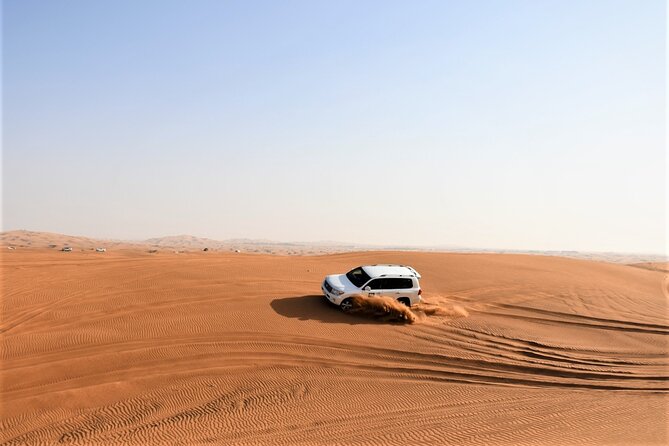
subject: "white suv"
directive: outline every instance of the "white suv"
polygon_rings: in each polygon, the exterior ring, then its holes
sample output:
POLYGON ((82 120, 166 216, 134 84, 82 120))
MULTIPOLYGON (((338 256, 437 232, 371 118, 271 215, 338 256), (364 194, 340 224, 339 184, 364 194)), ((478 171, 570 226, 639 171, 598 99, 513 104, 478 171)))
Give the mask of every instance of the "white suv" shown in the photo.
POLYGON ((345 274, 330 275, 326 277, 321 287, 326 298, 332 303, 339 306, 342 310, 347 311, 352 310, 354 303, 350 296, 356 295, 369 296, 390 296, 408 307, 421 301, 421 295, 422 291, 419 284, 420 274, 414 269, 408 266, 383 264, 384 265, 370 265, 357 267, 345 274))

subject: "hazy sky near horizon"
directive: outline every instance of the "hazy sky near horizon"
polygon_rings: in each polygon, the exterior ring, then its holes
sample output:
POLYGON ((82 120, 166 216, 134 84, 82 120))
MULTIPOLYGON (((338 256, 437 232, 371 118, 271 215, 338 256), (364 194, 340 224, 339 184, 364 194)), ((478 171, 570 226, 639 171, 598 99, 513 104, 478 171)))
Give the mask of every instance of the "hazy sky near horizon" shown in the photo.
POLYGON ((30 229, 100 237, 135 239, 183 233, 220 239, 244 237, 292 241, 330 240, 387 245, 451 245, 482 248, 593 250, 660 253, 665 249, 666 208, 665 119, 666 2, 658 0, 430 1, 58 1, 4 0, 3 5, 3 230, 30 229))

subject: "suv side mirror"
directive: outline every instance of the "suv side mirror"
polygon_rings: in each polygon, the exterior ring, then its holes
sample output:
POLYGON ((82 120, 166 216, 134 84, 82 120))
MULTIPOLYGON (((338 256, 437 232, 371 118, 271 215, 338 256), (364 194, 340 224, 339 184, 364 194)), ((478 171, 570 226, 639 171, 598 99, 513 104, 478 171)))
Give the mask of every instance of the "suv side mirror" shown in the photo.
POLYGON ((364 291, 371 291, 371 287, 370 286, 366 286, 364 289, 364 291))

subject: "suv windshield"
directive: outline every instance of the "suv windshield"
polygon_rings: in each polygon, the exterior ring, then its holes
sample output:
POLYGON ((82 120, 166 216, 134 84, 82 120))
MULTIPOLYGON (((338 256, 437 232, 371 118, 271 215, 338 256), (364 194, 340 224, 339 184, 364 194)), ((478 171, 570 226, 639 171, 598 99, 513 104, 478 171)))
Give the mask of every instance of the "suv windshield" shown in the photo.
POLYGON ((370 280, 370 276, 361 268, 363 267, 359 267, 352 270, 346 274, 347 278, 357 287, 359 288, 363 285, 370 280))

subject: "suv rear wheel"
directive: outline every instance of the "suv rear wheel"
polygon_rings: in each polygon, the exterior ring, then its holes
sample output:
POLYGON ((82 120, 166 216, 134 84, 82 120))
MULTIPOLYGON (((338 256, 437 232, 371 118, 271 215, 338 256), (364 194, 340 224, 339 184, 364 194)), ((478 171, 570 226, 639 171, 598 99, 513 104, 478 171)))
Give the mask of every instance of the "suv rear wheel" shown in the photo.
POLYGON ((411 306, 410 301, 407 297, 402 297, 398 299, 398 303, 399 302, 404 305, 408 307, 410 307, 411 306))

